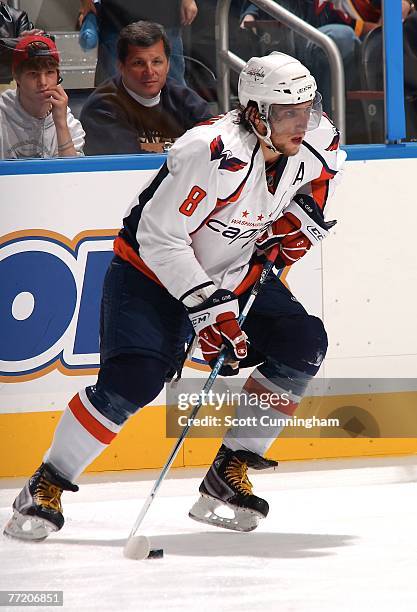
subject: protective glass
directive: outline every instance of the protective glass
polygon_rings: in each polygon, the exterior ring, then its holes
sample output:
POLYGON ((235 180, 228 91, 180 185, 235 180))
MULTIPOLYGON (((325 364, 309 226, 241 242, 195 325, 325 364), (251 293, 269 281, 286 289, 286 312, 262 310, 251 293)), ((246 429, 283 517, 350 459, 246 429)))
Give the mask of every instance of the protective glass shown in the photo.
POLYGON ((321 95, 318 91, 312 101, 299 104, 291 105, 274 104, 270 106, 268 119, 272 130, 276 133, 288 134, 297 133, 301 131, 310 131, 316 129, 320 122, 322 115, 322 99, 321 95))

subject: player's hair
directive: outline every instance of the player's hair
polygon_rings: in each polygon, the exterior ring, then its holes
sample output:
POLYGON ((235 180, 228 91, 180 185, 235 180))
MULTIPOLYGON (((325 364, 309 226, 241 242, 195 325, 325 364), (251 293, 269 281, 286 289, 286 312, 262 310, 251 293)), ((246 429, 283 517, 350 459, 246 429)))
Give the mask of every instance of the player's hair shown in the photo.
POLYGON ((246 107, 240 104, 237 107, 237 117, 234 123, 244 128, 248 133, 254 133, 253 126, 249 118, 255 111, 259 112, 257 103, 253 101, 249 101, 246 107))
POLYGON ((44 56, 46 57, 31 57, 28 59, 21 62, 15 67, 14 72, 15 76, 19 78, 23 72, 31 71, 48 70, 50 69, 59 70, 59 63, 52 57, 44 56))
POLYGON ((127 57, 129 45, 148 48, 162 40, 166 57, 169 59, 171 52, 170 44, 164 28, 159 23, 144 21, 140 21, 129 24, 120 31, 117 47, 117 55, 120 62, 124 63, 127 57))

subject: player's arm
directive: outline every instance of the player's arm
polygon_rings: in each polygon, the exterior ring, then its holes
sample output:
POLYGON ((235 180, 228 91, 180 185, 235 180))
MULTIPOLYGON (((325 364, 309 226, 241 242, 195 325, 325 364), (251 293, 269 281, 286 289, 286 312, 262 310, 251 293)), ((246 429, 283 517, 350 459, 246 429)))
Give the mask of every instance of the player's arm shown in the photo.
POLYGON ((311 196, 303 194, 296 194, 279 219, 269 226, 256 243, 258 250, 265 253, 275 246, 279 245, 279 253, 276 259, 276 266, 280 268, 292 265, 306 254, 312 245, 319 242, 328 235, 330 229, 337 221, 325 221, 322 210, 311 196))
POLYGON ((340 178, 346 156, 344 152, 339 149, 338 133, 326 117, 324 121, 325 127, 316 136, 316 141, 311 148, 316 158, 321 160, 320 172, 317 177, 303 185, 294 196, 290 203, 285 208, 281 217, 270 226, 257 242, 257 246, 260 251, 267 251, 278 243, 280 250, 276 263, 277 267, 282 267, 291 265, 303 257, 311 247, 326 237, 336 221, 325 219, 325 208, 328 201, 331 197, 340 178), (326 144, 325 148, 322 143, 326 144))
POLYGON ((190 132, 175 143, 168 154, 166 166, 159 174, 159 178, 140 194, 139 199, 141 210, 137 228, 137 238, 140 256, 171 294, 181 301, 194 292, 209 286, 215 291, 215 285, 196 258, 192 244, 192 236, 216 207, 218 174, 216 166, 210 161, 210 146, 203 139, 199 140, 190 132))
POLYGON ((326 215, 326 205, 332 198, 336 188, 342 178, 344 165, 346 157, 346 152, 337 149, 332 156, 332 165, 327 164, 322 167, 320 175, 315 178, 301 187, 297 192, 299 194, 307 195, 313 198, 323 213, 324 218, 326 215))
POLYGON ((148 202, 142 201, 143 206, 137 232, 140 256, 171 294, 183 303, 187 310, 195 331, 199 337, 201 349, 206 360, 212 364, 224 344, 231 350, 233 365, 221 374, 237 373, 239 360, 246 356, 246 338, 238 325, 239 307, 237 298, 233 292, 216 286, 197 259, 192 244, 192 236, 215 208, 217 200, 219 173, 216 164, 211 163, 209 144, 187 135, 178 141, 169 152, 166 169, 158 183, 148 187, 150 198, 148 202))
POLYGON ((314 163, 316 168, 314 177, 299 187, 297 193, 305 194, 311 196, 326 216, 325 209, 342 177, 346 158, 346 152, 340 149, 340 134, 337 128, 330 118, 323 112, 319 127, 315 130, 308 133, 304 141, 304 146, 309 150, 310 154, 311 163, 314 163))

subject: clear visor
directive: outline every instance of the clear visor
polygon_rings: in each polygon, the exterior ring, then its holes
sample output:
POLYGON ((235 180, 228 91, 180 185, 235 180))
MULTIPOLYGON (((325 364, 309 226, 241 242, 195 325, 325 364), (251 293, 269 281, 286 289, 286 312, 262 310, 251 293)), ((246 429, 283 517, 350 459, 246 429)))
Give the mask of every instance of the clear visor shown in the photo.
POLYGON ((274 104, 270 106, 268 119, 271 127, 272 132, 284 134, 296 134, 316 129, 319 125, 322 115, 322 98, 320 93, 316 92, 315 99, 304 103, 289 105, 274 104))

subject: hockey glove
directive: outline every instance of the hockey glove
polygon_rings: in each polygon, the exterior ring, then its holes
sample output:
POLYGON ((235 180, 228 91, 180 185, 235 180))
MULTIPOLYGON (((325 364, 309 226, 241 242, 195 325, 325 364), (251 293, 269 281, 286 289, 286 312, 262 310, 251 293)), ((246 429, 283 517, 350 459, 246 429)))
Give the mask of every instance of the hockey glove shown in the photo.
POLYGON ((200 346, 205 360, 213 367, 223 346, 227 347, 230 354, 220 372, 223 376, 237 375, 239 367, 239 361, 247 356, 246 336, 238 324, 239 306, 237 298, 233 292, 223 289, 218 289, 211 296, 198 306, 188 309, 188 314, 195 331, 199 338, 200 346))
POLYGON ((323 212, 311 196, 300 194, 296 194, 291 202, 285 209, 283 216, 269 226, 257 241, 256 245, 259 250, 264 252, 279 244, 280 250, 276 260, 276 266, 280 268, 291 265, 303 257, 313 244, 318 242, 328 235, 330 229, 337 221, 324 221, 323 212))

